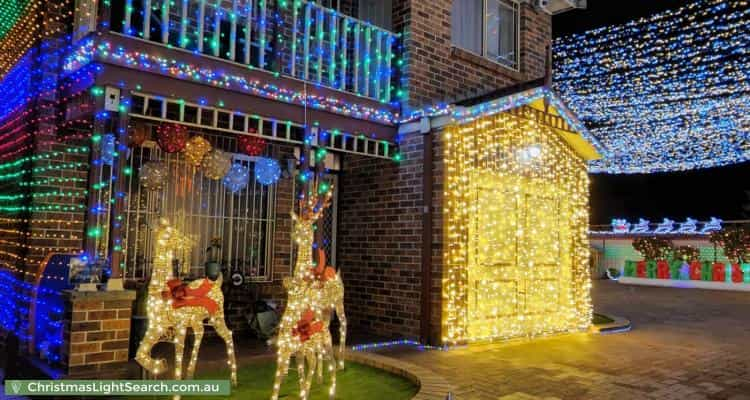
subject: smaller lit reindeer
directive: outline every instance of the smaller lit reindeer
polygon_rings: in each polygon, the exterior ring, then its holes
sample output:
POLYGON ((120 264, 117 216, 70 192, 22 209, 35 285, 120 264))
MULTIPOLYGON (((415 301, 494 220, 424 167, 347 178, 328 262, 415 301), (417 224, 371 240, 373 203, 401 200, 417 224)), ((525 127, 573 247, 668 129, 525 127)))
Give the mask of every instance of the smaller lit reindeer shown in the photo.
POLYGON ((299 214, 291 213, 294 224, 293 237, 297 247, 297 257, 292 277, 286 278, 283 283, 288 293, 287 304, 280 325, 276 344, 278 348, 277 370, 271 400, 277 400, 280 388, 287 374, 292 357, 296 357, 300 381, 300 398, 304 400, 309 394, 314 374, 317 369, 318 381, 322 382, 324 363, 328 361, 328 368, 331 378, 330 397, 334 398, 336 387, 336 370, 344 366, 344 352, 346 340, 346 320, 343 301, 344 295, 343 282, 334 268, 326 265, 324 253, 319 249, 317 264, 312 260, 312 251, 314 238, 314 226, 331 202, 333 190, 329 188, 324 194, 317 182, 313 182, 310 192, 300 201, 299 214), (334 353, 329 327, 334 311, 340 320, 340 341, 337 357, 334 353))

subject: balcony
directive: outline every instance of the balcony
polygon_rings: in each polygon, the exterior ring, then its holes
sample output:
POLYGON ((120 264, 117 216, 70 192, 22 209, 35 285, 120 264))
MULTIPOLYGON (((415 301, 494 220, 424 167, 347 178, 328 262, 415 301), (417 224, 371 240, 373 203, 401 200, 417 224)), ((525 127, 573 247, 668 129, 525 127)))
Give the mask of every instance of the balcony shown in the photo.
POLYGON ((396 61, 397 35, 387 30, 312 2, 296 0, 291 1, 245 0, 110 0, 110 31, 171 47, 184 49, 194 53, 299 79, 313 84, 346 92, 384 103, 395 101, 397 92, 395 75, 396 61))

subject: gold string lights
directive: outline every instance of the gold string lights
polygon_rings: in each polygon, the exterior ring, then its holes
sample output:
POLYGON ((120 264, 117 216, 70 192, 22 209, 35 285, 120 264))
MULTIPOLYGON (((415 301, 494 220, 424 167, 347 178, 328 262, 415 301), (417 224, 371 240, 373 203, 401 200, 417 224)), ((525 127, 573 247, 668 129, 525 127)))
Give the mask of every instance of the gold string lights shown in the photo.
POLYGON ((190 248, 192 241, 170 225, 166 220, 162 219, 156 231, 155 256, 151 278, 148 288, 147 310, 149 325, 136 354, 136 361, 152 374, 159 374, 167 368, 165 359, 154 360, 151 356, 151 351, 156 342, 169 341, 175 343, 175 360, 174 379, 182 379, 182 369, 185 340, 188 327, 194 331, 195 339, 187 371, 187 378, 192 378, 194 373, 201 342, 204 332, 203 321, 208 320, 209 325, 213 326, 218 335, 224 340, 227 348, 227 363, 230 369, 230 377, 233 385, 237 384, 237 371, 232 333, 226 325, 224 318, 223 295, 221 289, 222 277, 213 282, 203 278, 185 285, 174 277, 172 271, 172 262, 176 254, 190 248))
POLYGON ((555 131, 533 120, 507 113, 499 113, 446 128, 444 150, 446 175, 444 213, 446 275, 443 284, 443 343, 450 344, 585 330, 590 324, 592 314, 588 268, 588 179, 585 161, 571 149, 555 131))
POLYGON ((331 380, 329 395, 331 399, 335 398, 336 386, 336 370, 344 367, 344 353, 347 326, 344 308, 344 288, 342 280, 334 268, 326 264, 323 250, 319 250, 317 263, 313 262, 312 253, 314 237, 314 225, 332 201, 332 186, 315 180, 311 185, 311 189, 301 201, 299 214, 291 213, 294 224, 292 236, 296 245, 297 255, 293 275, 284 280, 284 288, 288 291, 287 304, 282 317, 276 339, 277 353, 277 366, 271 400, 277 400, 281 386, 287 374, 292 357, 296 358, 300 388, 300 400, 308 399, 314 374, 317 370, 318 381, 322 382, 324 362, 328 362, 327 367, 331 380), (335 312, 340 322, 340 337, 338 355, 334 352, 330 330, 330 322, 335 312))

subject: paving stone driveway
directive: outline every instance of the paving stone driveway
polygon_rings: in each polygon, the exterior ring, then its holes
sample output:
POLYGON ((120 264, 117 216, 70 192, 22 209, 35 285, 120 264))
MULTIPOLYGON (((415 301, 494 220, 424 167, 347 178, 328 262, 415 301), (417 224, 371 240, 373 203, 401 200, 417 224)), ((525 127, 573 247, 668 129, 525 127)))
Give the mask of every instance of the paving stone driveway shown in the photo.
POLYGON ((436 351, 422 352, 399 349, 386 351, 387 355, 428 368, 445 377, 459 389, 454 393, 459 400, 512 399, 656 399, 672 400, 715 399, 750 400, 750 293, 625 286, 609 281, 599 281, 594 284, 593 297, 596 311, 625 317, 631 319, 633 330, 625 334, 595 335, 577 334, 502 344, 476 345, 444 352, 436 351))

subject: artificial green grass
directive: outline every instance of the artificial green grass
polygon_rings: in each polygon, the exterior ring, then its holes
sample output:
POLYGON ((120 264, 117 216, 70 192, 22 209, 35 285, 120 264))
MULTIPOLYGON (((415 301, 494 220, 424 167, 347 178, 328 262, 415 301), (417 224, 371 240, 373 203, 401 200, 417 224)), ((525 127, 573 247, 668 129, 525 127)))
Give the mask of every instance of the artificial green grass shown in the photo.
MULTIPOLYGON (((337 383, 336 398, 350 400, 409 400, 417 393, 418 387, 409 380, 382 370, 360 364, 348 362, 345 369, 337 372, 337 383)), ((253 400, 266 400, 270 398, 276 367, 275 361, 266 360, 245 365, 238 369, 238 387, 232 389, 232 395, 228 397, 212 396, 183 396, 184 399, 200 399, 213 400, 220 399, 253 400)), ((298 399, 299 388, 295 362, 292 362, 292 367, 282 386, 279 398, 289 400, 298 399)), ((327 400, 329 385, 328 373, 324 372, 324 384, 318 384, 315 377, 309 400, 327 400)), ((229 379, 229 372, 225 370, 198 375, 195 379, 229 379)))
POLYGON ((594 313, 596 314, 593 314, 593 324, 596 325, 608 324, 614 322, 614 320, 604 315, 598 314, 594 313))

